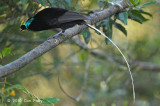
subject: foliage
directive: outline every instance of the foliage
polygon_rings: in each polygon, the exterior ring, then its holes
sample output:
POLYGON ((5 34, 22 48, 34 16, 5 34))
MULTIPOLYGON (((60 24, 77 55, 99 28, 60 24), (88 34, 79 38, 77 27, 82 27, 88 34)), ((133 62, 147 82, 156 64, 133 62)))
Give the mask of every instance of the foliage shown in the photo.
MULTIPOLYGON (((40 103, 43 104, 54 104, 58 102, 60 100, 54 97, 50 97, 42 99, 39 98, 28 91, 27 89, 20 85, 19 84, 13 85, 7 83, 5 79, 4 86, 1 88, 0 93, 1 97, 0 98, 2 103, 8 103, 6 102, 10 103, 11 102, 12 104, 12 101, 14 105, 22 105, 23 101, 26 101, 24 100, 20 97, 19 98, 19 99, 14 98, 12 97, 16 96, 15 91, 15 89, 21 90, 22 91, 26 94, 30 96, 33 102, 35 101, 40 103), (5 84, 11 85, 9 87, 5 88, 5 84)), ((6 56, 10 54, 11 50, 10 48, 4 48, 2 51, 2 53, 0 53, 0 59, 3 60, 6 56)), ((1 81, 0 84, 2 83, 1 81)))
POLYGON ((0 59, 2 59, 6 56, 10 54, 11 50, 10 48, 4 48, 2 51, 2 53, 0 53, 0 59))
POLYGON ((42 99, 39 98, 31 93, 25 88, 19 84, 13 85, 6 83, 7 84, 11 86, 4 88, 6 87, 1 88, 0 92, 1 96, 1 102, 4 103, 12 103, 12 105, 23 105, 21 104, 25 103, 26 100, 24 99, 23 101, 22 97, 18 97, 20 98, 18 100, 17 97, 14 96, 16 96, 15 89, 19 90, 17 91, 22 91, 30 97, 31 101, 31 102, 35 102, 35 101, 40 103, 43 104, 54 104, 58 102, 60 100, 54 97, 50 97, 42 99))

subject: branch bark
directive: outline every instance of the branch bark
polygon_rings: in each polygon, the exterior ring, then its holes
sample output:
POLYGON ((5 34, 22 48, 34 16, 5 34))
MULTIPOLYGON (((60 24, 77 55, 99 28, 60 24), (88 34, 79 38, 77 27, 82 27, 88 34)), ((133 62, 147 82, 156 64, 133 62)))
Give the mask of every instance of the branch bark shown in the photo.
MULTIPOLYGON (((46 41, 35 48, 18 59, 4 66, 0 67, 0 77, 3 77, 8 75, 14 72, 19 70, 31 62, 35 59, 39 57, 53 48, 64 42, 66 40, 78 34, 84 30, 88 26, 84 25, 79 26, 77 25, 72 28, 70 28, 65 31, 63 36, 59 36, 56 38, 51 39, 47 40, 46 41)), ((117 13, 121 11, 122 9, 115 5, 112 6, 102 11, 95 13, 90 16, 89 15, 89 19, 87 23, 91 24, 95 24, 95 23, 100 21, 117 13)), ((128 4, 124 1, 120 3, 123 8, 124 9, 130 6, 128 4)))

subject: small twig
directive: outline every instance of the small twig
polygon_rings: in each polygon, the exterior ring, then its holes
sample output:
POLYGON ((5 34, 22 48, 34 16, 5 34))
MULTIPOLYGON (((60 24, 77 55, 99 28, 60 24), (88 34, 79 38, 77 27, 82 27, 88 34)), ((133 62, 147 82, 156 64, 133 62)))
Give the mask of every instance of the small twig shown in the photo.
POLYGON ((105 80, 106 86, 108 83, 116 73, 117 71, 117 69, 105 80))
POLYGON ((73 97, 71 96, 67 93, 66 92, 63 88, 60 82, 60 74, 58 74, 58 83, 60 87, 60 88, 64 94, 70 98, 71 99, 77 102, 77 100, 73 97))
POLYGON ((88 77, 88 72, 89 64, 90 63, 86 62, 85 73, 84 74, 84 78, 81 88, 79 95, 76 97, 76 100, 79 101, 84 91, 86 82, 88 77))

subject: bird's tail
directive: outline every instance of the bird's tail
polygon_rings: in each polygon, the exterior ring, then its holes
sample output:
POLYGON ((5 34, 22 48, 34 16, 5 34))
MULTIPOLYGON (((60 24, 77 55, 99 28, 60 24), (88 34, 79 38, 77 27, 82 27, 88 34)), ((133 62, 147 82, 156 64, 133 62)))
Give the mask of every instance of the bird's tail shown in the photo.
POLYGON ((98 32, 110 41, 117 49, 123 57, 127 65, 129 73, 131 78, 132 83, 133 95, 133 99, 135 103, 135 93, 134 82, 131 70, 130 71, 130 66, 126 58, 118 46, 107 36, 98 29, 89 24, 86 23, 87 26, 94 30, 98 32))

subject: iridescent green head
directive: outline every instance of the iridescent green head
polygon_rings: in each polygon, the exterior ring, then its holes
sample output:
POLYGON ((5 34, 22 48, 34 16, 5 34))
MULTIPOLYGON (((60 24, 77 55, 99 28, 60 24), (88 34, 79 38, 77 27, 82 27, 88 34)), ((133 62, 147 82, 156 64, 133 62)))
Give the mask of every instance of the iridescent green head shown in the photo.
POLYGON ((26 30, 24 29, 30 30, 28 28, 31 23, 34 19, 33 17, 31 18, 25 23, 26 24, 21 26, 21 30, 26 30))

